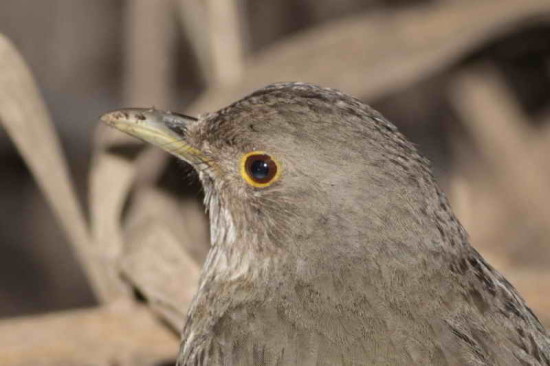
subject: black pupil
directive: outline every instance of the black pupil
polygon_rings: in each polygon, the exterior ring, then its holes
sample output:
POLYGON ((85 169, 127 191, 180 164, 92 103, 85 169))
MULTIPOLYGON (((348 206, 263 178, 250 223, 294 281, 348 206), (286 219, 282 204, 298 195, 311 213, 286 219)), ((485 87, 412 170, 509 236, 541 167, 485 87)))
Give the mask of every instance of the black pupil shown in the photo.
POLYGON ((269 166, 267 162, 263 160, 256 160, 251 163, 250 169, 251 175, 255 178, 259 180, 266 179, 269 175, 269 166))

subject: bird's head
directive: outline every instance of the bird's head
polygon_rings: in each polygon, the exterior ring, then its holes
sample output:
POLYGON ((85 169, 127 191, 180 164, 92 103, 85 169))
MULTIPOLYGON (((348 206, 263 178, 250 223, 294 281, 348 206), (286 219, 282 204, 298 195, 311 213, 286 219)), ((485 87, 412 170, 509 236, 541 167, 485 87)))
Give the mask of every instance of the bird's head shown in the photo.
POLYGON ((302 257, 321 256, 329 249, 333 255, 355 253, 362 256, 367 249, 372 253, 391 250, 388 246, 422 240, 431 225, 425 216, 431 204, 426 198, 437 195, 427 164, 392 124, 366 105, 337 91, 300 83, 286 83, 268 86, 215 113, 204 114, 197 119, 179 114, 150 109, 129 109, 112 112, 101 117, 104 122, 124 132, 158 146, 192 165, 198 173, 205 190, 206 204, 210 212, 213 246, 223 246, 249 253, 274 253, 282 251, 302 257))

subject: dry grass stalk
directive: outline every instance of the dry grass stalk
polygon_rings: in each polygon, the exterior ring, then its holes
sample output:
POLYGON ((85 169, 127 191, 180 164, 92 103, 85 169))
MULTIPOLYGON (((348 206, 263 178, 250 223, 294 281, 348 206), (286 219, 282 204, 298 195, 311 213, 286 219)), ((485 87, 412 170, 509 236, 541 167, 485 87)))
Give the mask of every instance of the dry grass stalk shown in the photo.
POLYGON ((548 205, 548 187, 550 187, 550 177, 540 168, 545 162, 533 159, 533 144, 539 146, 536 132, 531 130, 527 118, 523 116, 515 102, 494 71, 486 67, 476 70, 465 72, 456 79, 452 88, 455 105, 462 115, 462 119, 473 137, 484 158, 499 176, 497 182, 505 193, 502 197, 507 197, 518 210, 533 217, 534 220, 540 220, 539 225, 550 229, 550 209, 548 205))
POLYGON ((10 41, 0 34, 0 121, 10 136, 29 167, 39 186, 44 193, 67 236, 97 296, 101 299, 108 297, 109 287, 97 258, 97 253, 93 249, 90 237, 81 207, 78 202, 69 175, 66 162, 61 151, 59 142, 48 113, 31 74, 25 63, 10 41))
POLYGON ((230 85, 239 81, 242 77, 244 73, 244 59, 243 38, 241 35, 241 25, 242 21, 237 0, 206 0, 207 13, 207 17, 210 51, 212 63, 212 80, 214 85, 230 85))
POLYGON ((136 166, 126 159, 109 154, 96 154, 92 162, 92 171, 90 175, 90 189, 89 196, 91 216, 91 232, 99 254, 99 259, 104 269, 104 276, 108 277, 111 284, 106 302, 111 302, 127 298, 131 295, 129 289, 119 276, 118 263, 124 246, 122 229, 120 220, 125 202, 136 175, 136 166))
POLYGON ((430 6, 405 8, 385 13, 368 13, 324 24, 287 38, 283 41, 248 59, 242 81, 235 85, 208 89, 191 108, 191 112, 202 112, 217 109, 231 102, 237 97, 272 82, 294 80, 311 82, 337 88, 347 93, 369 99, 382 96, 426 78, 444 69, 487 40, 508 32, 516 26, 536 18, 541 22, 548 21, 550 14, 550 3, 546 0, 508 0, 490 1, 476 1, 435 3, 430 6))
POLYGON ((550 237, 550 209, 548 203, 550 199, 547 189, 550 185, 550 176, 540 168, 545 165, 547 158, 544 140, 548 141, 548 136, 535 130, 529 123, 495 70, 485 66, 461 71, 451 86, 451 97, 481 156, 470 155, 465 165, 472 174, 459 176, 461 188, 454 200, 467 200, 465 204, 459 206, 459 216, 472 236, 474 244, 490 257, 496 259, 495 264, 515 283, 531 305, 545 321, 550 321, 550 298, 546 295, 550 289, 550 281, 545 281, 550 275, 548 267, 534 264, 528 267, 521 266, 516 263, 514 251, 521 245, 521 251, 546 262, 550 259, 550 247, 545 245, 550 237), (516 245, 505 244, 514 240, 524 241, 516 245), (529 231, 534 232, 535 240, 529 240, 529 231), (527 218, 529 222, 518 223, 527 218), (517 224, 510 226, 510 221, 517 224), (542 240, 543 245, 536 244, 542 240))
POLYGON ((205 1, 193 0, 178 0, 180 20, 183 29, 198 57, 203 77, 210 85, 230 85, 239 81, 243 75, 244 69, 243 18, 241 12, 240 2, 236 0, 209 0, 205 1))
POLYGON ((124 101, 127 105, 136 106, 155 106, 159 108, 166 108, 171 106, 173 93, 172 89, 175 64, 174 52, 176 39, 176 24, 173 14, 175 10, 174 0, 132 0, 127 2, 127 9, 124 14, 125 18, 124 86, 124 101))
POLYGON ((146 307, 119 306, 102 307, 90 310, 77 310, 54 314, 11 319, 0 322, 0 364, 14 366, 55 366, 64 365, 125 366, 154 365, 174 359, 178 346, 177 338, 154 318, 146 307))
POLYGON ((142 294, 147 299, 150 306, 167 320, 174 330, 179 331, 183 328, 187 309, 196 291, 200 272, 200 264, 195 261, 181 248, 181 244, 176 236, 161 222, 149 218, 142 221, 138 221, 128 233, 127 237, 129 243, 122 261, 122 270, 124 275, 142 294))

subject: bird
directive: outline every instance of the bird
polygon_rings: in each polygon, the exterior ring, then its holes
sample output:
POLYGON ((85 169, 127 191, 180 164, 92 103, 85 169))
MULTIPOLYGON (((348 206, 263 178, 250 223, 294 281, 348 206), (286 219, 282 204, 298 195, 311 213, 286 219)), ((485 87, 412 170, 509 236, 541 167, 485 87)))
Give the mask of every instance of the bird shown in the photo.
POLYGON ((163 149, 194 167, 205 191, 205 206, 210 216, 211 244, 201 275, 198 290, 189 308, 178 357, 178 365, 302 366, 416 365, 475 366, 550 365, 550 339, 548 333, 514 287, 470 245, 468 235, 455 216, 446 197, 433 178, 430 164, 391 122, 362 101, 337 90, 300 82, 270 84, 215 112, 201 114, 198 118, 161 110, 142 108, 122 109, 105 114, 100 119, 111 126, 163 149))

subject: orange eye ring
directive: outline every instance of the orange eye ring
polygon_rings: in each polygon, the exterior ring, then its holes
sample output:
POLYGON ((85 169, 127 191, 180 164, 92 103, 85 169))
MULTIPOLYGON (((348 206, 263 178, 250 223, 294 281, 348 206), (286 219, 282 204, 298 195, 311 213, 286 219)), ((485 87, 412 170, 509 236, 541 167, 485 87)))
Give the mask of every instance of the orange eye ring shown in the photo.
POLYGON ((280 164, 271 156, 265 152, 261 151, 254 151, 243 155, 240 166, 241 174, 245 181, 253 187, 264 188, 269 186, 279 179, 281 173, 280 164))

